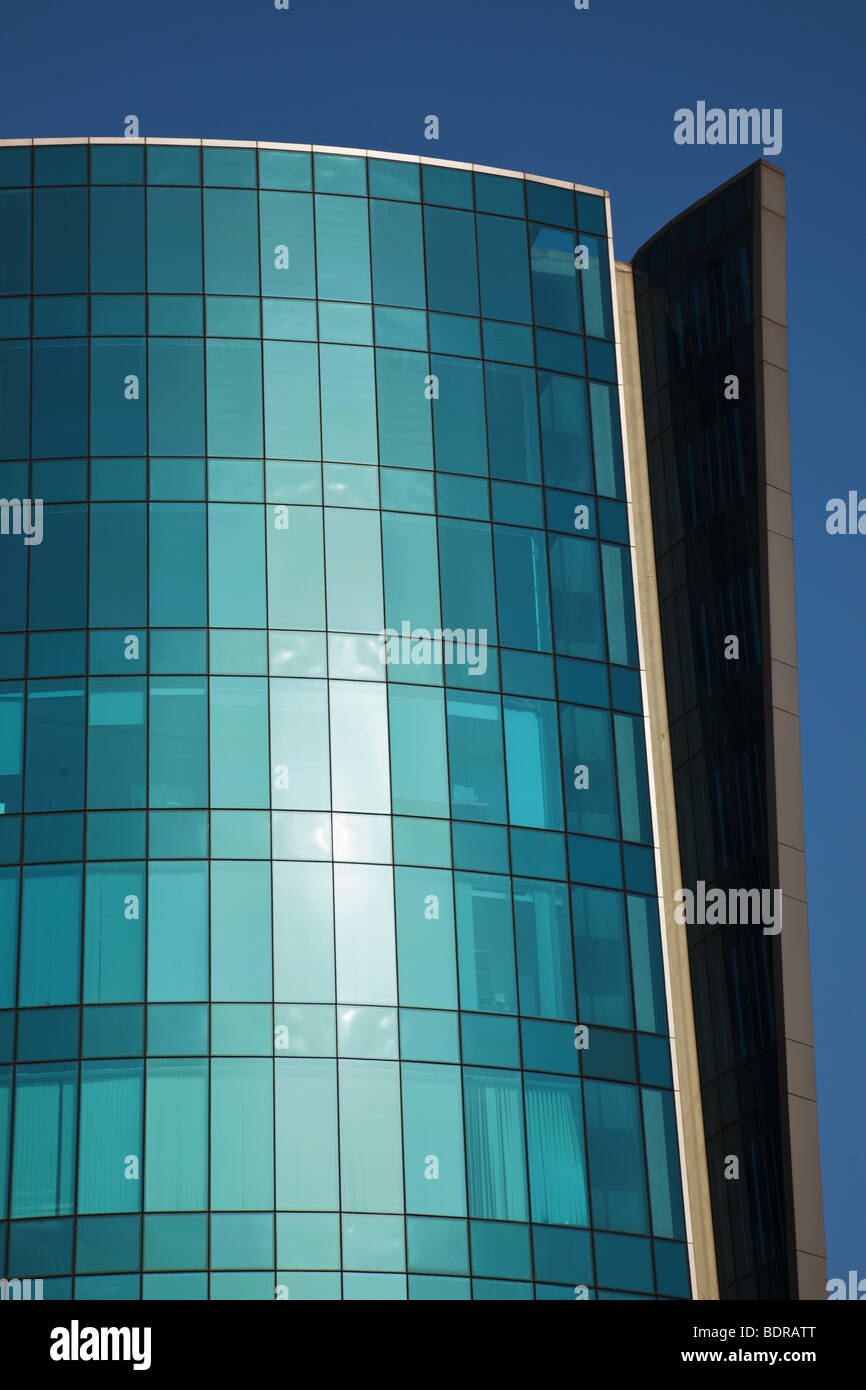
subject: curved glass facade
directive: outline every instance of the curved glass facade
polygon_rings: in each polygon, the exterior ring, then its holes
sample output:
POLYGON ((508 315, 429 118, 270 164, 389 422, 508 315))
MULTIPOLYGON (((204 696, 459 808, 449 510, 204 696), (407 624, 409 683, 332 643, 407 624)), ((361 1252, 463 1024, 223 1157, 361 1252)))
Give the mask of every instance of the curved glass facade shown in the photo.
POLYGON ((690 1298, 623 467, 605 198, 569 186, 414 161, 264 148, 124 142, 0 148, 0 593, 0 1214, 8 1277, 43 1277, 46 1297, 212 1299, 690 1298))

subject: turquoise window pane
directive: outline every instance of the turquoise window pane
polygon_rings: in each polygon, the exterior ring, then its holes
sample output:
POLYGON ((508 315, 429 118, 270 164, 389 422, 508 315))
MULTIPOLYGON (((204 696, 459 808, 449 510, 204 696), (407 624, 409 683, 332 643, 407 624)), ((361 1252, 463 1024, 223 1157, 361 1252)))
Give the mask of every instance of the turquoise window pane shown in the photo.
POLYGON ((538 372, 544 480, 548 486, 560 486, 579 491, 593 492, 593 477, 586 384, 582 381, 548 372, 538 372))
POLYGON ((258 217, 256 193, 242 189, 209 189, 204 190, 204 260, 206 293, 217 294, 257 295, 260 291, 258 217))
POLYGON ((23 688, 8 687, 0 692, 0 793, 6 814, 21 809, 21 780, 23 753, 23 688))
POLYGON ((272 1265, 274 1258, 274 1222, 270 1213, 258 1213, 254 1215, 232 1214, 211 1216, 211 1268, 216 1269, 253 1269, 272 1265))
POLYGON ((505 783, 500 702, 498 698, 479 693, 450 691, 446 700, 452 803, 452 814, 455 818, 491 822, 506 822, 505 783))
MULTIPOLYGON (((463 1068, 469 1208, 469 1216, 498 1221, 525 1221, 528 1216, 522 1099, 522 1091, 519 1074, 485 1069, 463 1068)), ((475 1247, 475 1228, 473 1228, 473 1260, 475 1247)))
POLYGON ((394 870, 398 965, 401 1005, 430 1009, 455 1009, 457 1005, 453 894, 451 874, 443 870, 401 867, 394 870))
MULTIPOLYGON (((322 344, 320 352, 322 411, 322 449, 324 458, 336 461, 373 464, 377 462, 377 443, 373 351, 367 347, 322 344)), ((421 396, 423 402, 423 383, 419 383, 421 396)))
POLYGON ((431 372, 436 380, 438 393, 433 400, 433 413, 437 470, 449 472, 486 476, 488 471, 485 417, 484 386, 481 363, 461 358, 434 356, 431 360, 431 372))
POLYGON ((259 169, 260 187, 264 189, 286 189, 309 190, 312 186, 311 158, 309 153, 266 149, 259 149, 259 169))
POLYGON ((261 457, 263 444, 261 349, 259 343, 208 338, 207 343, 207 413, 208 447, 211 454, 234 458, 261 457))
POLYGON ((397 1000, 396 957, 392 870, 386 865, 334 864, 334 909, 337 973, 337 997, 340 1002, 367 1004, 395 1004, 397 1000))
POLYGON ((616 749, 622 830, 622 836, 626 840, 651 844, 653 839, 647 770, 643 720, 624 714, 613 714, 616 749))
POLYGON ((576 1079, 527 1074, 525 1080, 527 1138, 531 1211, 533 1222, 558 1226, 585 1226, 589 1224, 589 1212, 586 1165, 583 1148, 583 1128, 580 1095, 580 1082, 576 1079))
POLYGON ((306 1211, 297 1213, 279 1212, 277 1216, 277 1260, 281 1268, 305 1270, 336 1269, 340 1264, 340 1223, 336 1214, 306 1211))
POLYGON ((331 863, 317 862, 274 862, 273 873, 274 995, 277 999, 315 1002, 335 999, 334 963, 333 883, 331 863))
POLYGON ((616 838, 619 834, 617 802, 610 715, 604 711, 562 704, 560 708, 566 801, 567 828, 580 834, 616 838))
POLYGON ((19 970, 19 1007, 78 1003, 81 942, 81 868, 69 866, 25 869, 23 873, 19 970))
POLYGON ((435 1271, 441 1274, 467 1274, 469 1270, 468 1235, 466 1221, 418 1217, 408 1217, 407 1224, 408 1263, 409 1270, 422 1270, 435 1271))
POLYGON ((680 1176, 676 1119, 673 1093, 644 1088, 641 1092, 643 1105, 643 1118, 647 1157, 650 1205, 654 1235, 680 1240, 686 1237, 680 1176))
POLYGON ((629 937, 633 970, 635 1009, 635 1026, 640 1030, 660 1034, 667 1033, 667 1021, 664 978, 656 900, 629 895, 627 901, 629 937))
POLYGON ((143 865, 132 863, 88 866, 86 872, 85 907, 85 936, 83 985, 85 1002, 118 1002, 144 999, 144 979, 145 876, 143 865))
POLYGON ((145 346, 143 339, 104 339, 91 340, 91 393, 90 440, 91 453, 101 455, 142 455, 146 453, 147 406, 145 346))
POLYGON ((211 998, 230 1000, 264 1000, 271 995, 271 924, 270 869, 267 863, 243 861, 228 861, 211 863, 211 998))
POLYGON ((623 499, 625 495, 618 391, 615 386, 592 381, 589 385, 590 412, 592 425, 596 483, 597 492, 606 496, 623 499))
MULTIPOLYGON (((86 341, 41 341, 33 344, 32 454, 34 458, 68 457, 87 452, 87 383, 88 357, 86 341)), ((15 373, 13 363, 9 388, 15 389, 15 373)))
MULTIPOLYGON (((372 250, 372 274, 373 298, 375 303, 420 308, 425 307, 424 251, 420 208, 409 203, 374 201, 370 202, 370 231, 372 250)), ((394 166, 401 169, 412 166, 394 166)))
POLYGON ((420 195, 420 166, 416 163, 387 159, 368 159, 369 190, 371 198, 400 199, 418 202, 420 195))
POLYGON ((530 222, 529 230, 534 322, 537 326, 575 333, 582 332, 578 271, 575 266, 575 240, 572 233, 530 222))
MULTIPOLYGON (((86 188, 59 188, 35 190, 33 204, 33 246, 34 264, 33 293, 88 293, 88 193, 86 188), (58 228, 62 228, 62 235, 58 235, 58 228)), ((10 285, 5 292, 28 292, 28 285, 21 285, 14 289, 10 285)), ((16 208, 20 227, 26 204, 18 204, 16 208)), ((6 194, 6 199, 28 196, 6 194)))
POLYGON ((526 224, 521 220, 478 214, 477 219, 478 249, 482 315, 489 318, 528 323, 532 317, 527 259, 526 224))
POLYGON ((211 1063, 210 1203, 212 1210, 245 1211, 271 1208, 274 1195, 274 1101, 273 1062, 265 1059, 245 1058, 214 1058, 211 1063))
POLYGON ((209 506, 209 552, 210 624, 215 627, 264 627, 266 620, 266 588, 264 542, 264 513, 259 507, 214 503, 209 506))
POLYGON ((207 185, 222 185, 228 187, 256 187, 256 151, 251 148, 225 148, 204 146, 202 150, 203 167, 202 172, 202 182, 207 185))
MULTIPOLYGON (((90 511, 90 621, 95 626, 125 626, 133 628, 144 627, 146 619, 146 510, 143 504, 93 504, 90 511)), ((135 671, 135 658, 124 639, 123 652, 125 667, 131 673, 135 671)))
POLYGON ((334 810, 339 811, 377 813, 388 813, 390 809, 390 783, 388 765, 387 699, 384 687, 373 683, 339 681, 330 683, 331 781, 334 810))
POLYGON ((331 631, 380 633, 383 628, 383 612, 380 523, 377 514, 343 508, 332 508, 325 511, 326 573, 327 587, 328 625, 331 631))
POLYGON ((204 450, 204 363, 201 339, 185 338, 162 339, 150 338, 148 364, 149 370, 149 451, 151 455, 202 455, 204 450))
POLYGON ((461 1008, 481 1012, 516 1014, 517 1006, 511 892, 509 880, 494 875, 462 872, 455 874, 455 900, 457 921, 461 1008))
POLYGON ((199 1000, 208 998, 208 881, 206 864, 193 862, 151 862, 149 866, 148 891, 148 999, 153 1000, 199 1000))
POLYGON ((588 1154, 594 1224, 604 1230, 644 1234, 649 1230, 638 1092, 636 1087, 598 1081, 585 1081, 584 1086, 588 1154))
MULTIPOLYGON (((202 253, 201 194, 196 188, 148 188, 147 195, 147 236, 148 288, 151 293, 184 294, 200 294, 202 289, 202 253)), ((148 157, 153 158, 152 146, 148 157)))
POLYGON ((362 158, 320 153, 316 152, 313 157, 313 163, 315 186, 319 192, 341 193, 364 196, 367 192, 366 175, 366 161, 362 158))
POLYGON ((0 1005, 4 1008, 13 1008, 15 1003, 17 937, 18 925, 18 869, 2 869, 0 873, 0 1005))
POLYGON ((496 644, 497 636, 491 533, 489 526, 462 520, 439 520, 439 542, 443 629, 472 629, 478 634, 485 634, 487 644, 496 644))
POLYGON ((267 453, 270 458, 319 458, 321 453, 318 383, 318 359, 315 345, 298 342, 277 342, 265 341, 264 346, 265 435, 267 453))
POLYGON ((296 628, 306 630, 323 630, 325 626, 325 601, 322 521, 320 512, 312 508, 278 506, 267 508, 268 621, 271 628, 296 628))
POLYGON ((25 294, 30 293, 31 271, 30 244, 31 240, 31 195, 29 190, 4 191, 0 192, 0 222, 4 229, 2 248, 0 252, 0 295, 25 294))
POLYGON ((543 532, 510 527, 494 527, 494 535, 500 641, 505 645, 534 651, 551 651, 553 643, 550 619, 547 549, 543 532))
POLYGON ((79 1155, 78 1160, 78 1213, 99 1212, 133 1212, 141 1209, 142 1106, 143 1080, 141 1062, 91 1061, 82 1063, 79 1155))
POLYGON ((505 697, 504 704, 505 740, 508 775, 509 819, 512 824, 545 829, 562 829, 561 771, 555 704, 551 701, 505 697))
POLYGON ((443 696, 441 691, 392 685, 388 691, 390 720, 392 805, 395 814, 445 817, 449 814, 448 783, 445 753, 445 728, 443 696))
POLYGON ((339 1063, 339 1087, 341 1196, 344 1209, 361 1212, 399 1212, 404 1209, 401 1150, 400 1081, 398 1063, 384 1061, 346 1060, 339 1063), (376 1124, 370 1124, 370 1115, 376 1115, 376 1124))
POLYGON ((147 773, 146 687, 144 678, 126 678, 118 680, 91 679, 88 709, 88 805, 93 808, 136 809, 145 805, 147 773))
POLYGON ((588 248, 588 265, 580 272, 587 334, 598 338, 613 338, 609 259, 606 239, 581 234, 580 242, 588 248))
POLYGON ((90 251, 90 292, 132 292, 145 290, 145 246, 144 191, 138 188, 91 188, 90 251))
POLYGON ((315 200, 318 293, 321 300, 370 301, 371 293, 368 216, 366 201, 357 198, 317 194, 315 200))
MULTIPOLYGON (((379 427, 379 458, 383 465, 429 469, 433 466, 432 443, 432 418, 427 392, 429 361, 426 353, 378 349, 376 353, 376 381, 379 427)), ((323 354, 340 349, 323 349, 323 354)))
MULTIPOLYGON (((207 607, 206 522, 204 505, 195 503, 165 503, 151 504, 149 527, 149 620, 152 626, 205 627, 207 607)), ((153 638, 151 634, 151 658, 153 662, 153 638)), ((188 664, 179 669, 191 669, 188 664)))
POLYGON ((30 385, 30 343, 5 343, 0 346, 0 431, 0 459, 20 458, 27 455, 30 436, 29 407, 30 385))
POLYGON ((94 144, 90 146, 91 176, 91 183, 122 184, 142 183, 144 174, 144 145, 126 144, 101 146, 94 144))
POLYGON ((574 974, 567 892, 565 884, 527 879, 514 879, 513 890, 520 1008, 521 1014, 552 1019, 571 1019, 575 1017, 574 974))
POLYGON ((16 1070, 15 1115, 16 1120, 12 1166, 10 1214, 14 1217, 38 1217, 67 1215, 73 1211, 76 1149, 77 1062, 58 1065, 19 1065, 16 1070))
POLYGON ((382 516, 382 538, 386 604, 385 613, 387 626, 400 632, 403 621, 407 619, 412 628, 423 628, 430 632, 440 627, 436 525, 432 517, 391 513, 382 516))
POLYGON ((422 165, 423 194, 425 201, 457 208, 471 208, 473 204, 472 174, 468 171, 441 167, 433 165, 422 165))
POLYGON ((245 677, 214 677, 210 683, 211 775, 211 806, 237 809, 269 806, 267 691, 265 680, 245 677))
POLYGON ((411 1063, 402 1063, 403 1140, 405 1175, 406 1211, 431 1216, 462 1216, 466 1214, 466 1190, 461 1083, 458 1067, 411 1063))
MULTIPOLYGON (((275 679, 270 682, 272 793, 272 804, 283 809, 326 808, 330 805, 329 760, 329 733, 326 683, 320 681, 275 679)), ((337 737, 332 727, 331 738, 337 737)))
MULTIPOLYGON (((336 1062, 329 1059, 288 1058, 277 1060, 275 1067, 276 1141, 277 1162, 276 1175, 277 1205, 284 1210, 313 1212, 336 1211, 339 1207, 336 1062)), ((339 1250, 332 1255, 334 1265, 339 1265, 339 1250)), ((295 1262, 290 1255, 289 1268, 295 1262)))
POLYGON ((0 1218, 6 1219, 8 1208, 9 1176, 9 1151, 11 1131, 12 1067, 2 1067, 0 1071, 0 1218))
POLYGON ((315 298, 316 278, 312 197, 303 193, 262 191, 259 195, 259 206, 261 249, 261 283, 263 295, 305 299, 315 298))
POLYGON ((630 551, 623 547, 602 545, 601 550, 609 651, 611 661, 624 665, 637 666, 638 660, 636 622, 635 622, 630 551))
MULTIPOLYGON (((428 303, 431 310, 447 313, 479 315, 478 283, 474 219, 470 213, 438 207, 427 206, 424 210, 428 303)), ((431 170, 425 168, 425 178, 431 170)))
POLYGON ((572 888, 571 893, 571 912, 574 924, 574 961, 577 972, 577 990, 581 1021, 585 1023, 602 1023, 609 1027, 633 1028, 631 1008, 631 986, 628 974, 628 944, 626 934, 626 917, 620 895, 594 888, 572 888))
POLYGON ((490 363, 485 363, 485 373, 491 477, 534 483, 541 481, 541 461, 538 428, 538 405, 534 372, 521 367, 490 363))
POLYGON ((495 1221, 470 1221, 472 1261, 473 1273, 480 1276, 493 1276, 497 1274, 509 1279, 529 1278, 531 1273, 530 1228, 526 1225, 511 1224, 499 1220, 495 1221))
POLYGON ((562 655, 599 661, 605 659, 604 621, 602 608, 598 548, 593 541, 551 534, 549 538, 550 573, 552 593, 555 648, 562 655))
POLYGON ((25 811, 60 811, 79 808, 83 803, 84 772, 84 693, 80 684, 69 682, 36 682, 29 686, 26 737, 27 754, 25 800, 25 811))

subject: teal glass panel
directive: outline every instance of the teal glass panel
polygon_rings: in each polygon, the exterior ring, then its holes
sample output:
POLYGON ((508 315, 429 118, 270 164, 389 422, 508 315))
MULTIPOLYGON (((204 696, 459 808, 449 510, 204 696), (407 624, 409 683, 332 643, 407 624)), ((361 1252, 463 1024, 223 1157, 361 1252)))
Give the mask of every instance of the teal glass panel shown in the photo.
POLYGON ((420 166, 416 163, 387 159, 368 159, 369 192, 371 199, 391 199, 413 201, 417 202, 420 197, 420 166))
POLYGON ((274 1194, 274 1086, 272 1061, 254 1058, 214 1058, 211 1063, 210 1206, 215 1211, 245 1211, 270 1209, 274 1194))
POLYGON ((141 1188, 143 1066, 142 1062, 91 1061, 82 1063, 77 1208, 79 1213, 139 1211, 141 1207, 141 1188))
POLYGON ((147 194, 147 231, 148 289, 151 293, 168 294, 200 294, 202 289, 202 253, 201 196, 198 190, 183 188, 149 188, 147 194))
MULTIPOLYGON (((147 1064, 145 1196, 145 1209, 167 1212, 197 1211, 207 1207, 208 1072, 208 1062, 184 1058, 149 1060, 147 1064)), ((203 1257, 190 1250, 192 1264, 204 1263, 203 1257)))
POLYGON ((431 371, 435 385, 433 412, 437 469, 441 471, 486 476, 488 469, 485 416, 484 386, 481 363, 456 357, 434 356, 431 360, 431 371))
POLYGON ((225 148, 204 146, 202 150, 203 167, 202 172, 202 182, 206 185, 220 185, 228 187, 256 187, 256 150, 251 148, 225 148))
MULTIPOLYGON (((525 1221, 528 1217, 524 1131, 522 1116, 522 1090, 518 1073, 467 1067, 463 1070, 469 1215, 493 1221, 525 1221)), ((473 1263, 475 1259, 475 1228, 473 1224, 473 1263)))
POLYGON ((313 170, 316 189, 320 192, 358 195, 363 196, 367 193, 366 174, 366 161, 361 158, 315 152, 313 156, 313 170))
POLYGON ((22 885, 18 1007, 78 1003, 81 942, 81 868, 77 866, 59 867, 38 867, 24 870, 22 885))
POLYGON ((620 895, 589 887, 574 887, 572 891, 572 909, 580 1017, 583 1022, 628 1028, 633 1026, 627 937, 623 901, 620 895))
POLYGON ((78 1063, 74 1063, 19 1065, 16 1070, 15 1111, 17 1119, 12 1157, 10 1216, 15 1217, 68 1216, 74 1209, 77 1091, 78 1063))
MULTIPOLYGON (((48 294, 88 293, 88 192, 86 188, 37 189, 33 196, 33 292, 48 294), (64 229, 62 236, 58 235, 58 228, 64 229)), ((20 228, 29 205, 29 195, 6 194, 15 219, 13 223, 20 228)), ((28 292, 29 286, 7 284, 4 292, 28 292)))
POLYGON ((583 1147, 583 1129, 579 1081, 571 1078, 546 1076, 528 1073, 525 1079, 526 1120, 531 1213, 533 1222, 558 1226, 585 1226, 589 1224, 589 1211, 586 1164, 583 1147))
POLYGON ((530 323, 532 315, 527 257, 526 226, 523 221, 479 214, 476 219, 477 226, 481 312, 486 317, 524 323, 530 323))
POLYGON ((485 367, 487 414, 491 476, 514 481, 536 483, 541 481, 541 461, 539 439, 538 406, 534 372, 515 366, 487 363, 485 367))
POLYGON ((315 201, 317 266, 319 298, 328 300, 371 301, 370 261, 370 245, 367 206, 363 199, 316 194, 315 201))
POLYGON ((260 290, 257 198, 254 192, 242 189, 210 188, 204 190, 204 254, 205 290, 211 294, 257 295, 260 290))
POLYGON ((622 834, 624 839, 650 844, 653 838, 645 748, 643 720, 624 714, 614 714, 613 720, 617 762, 622 834))
POLYGON ((579 491, 593 491, 593 477, 589 430, 589 418, 586 383, 549 372, 538 372, 539 398, 545 483, 549 486, 560 486, 579 491))
POLYGON ((230 808, 264 807, 269 805, 268 781, 267 692, 265 680, 249 677, 214 677, 210 683, 211 776, 211 805, 230 808))
POLYGON ((315 345, 297 342, 264 342, 265 437, 267 453, 272 458, 318 458, 321 453, 317 354, 315 345))
POLYGON ((316 293, 315 258, 312 197, 294 192, 263 192, 259 194, 261 254, 261 294, 277 297, 312 299, 316 293))
POLYGON ((512 1014, 517 1013, 517 1003, 511 894, 509 880, 495 875, 462 872, 455 874, 455 901, 457 921, 461 1008, 484 1012, 512 1014))
POLYGON ((491 534, 489 526, 460 520, 439 520, 439 545, 443 628, 453 630, 462 629, 468 633, 471 628, 478 639, 489 645, 496 644, 497 634, 491 534))
MULTIPOLYGON (((424 211, 428 308, 443 313, 479 315, 479 301, 474 220, 470 213, 440 207, 426 206, 424 211)), ((430 168, 424 168, 425 180, 431 172, 430 168)), ((436 169, 436 173, 450 172, 436 169)))
POLYGON ((259 149, 259 173, 260 187, 264 189, 310 190, 312 186, 311 158, 309 153, 268 149, 259 149))
MULTIPOLYGON (((52 341, 33 343, 32 455, 39 458, 66 457, 87 452, 87 350, 85 341, 52 341)), ((14 370, 10 386, 14 386, 14 370)))
MULTIPOLYGON (((432 422, 428 389, 429 360, 426 353, 384 350, 376 351, 376 377, 379 424, 379 446, 380 462, 384 465, 429 469, 433 467, 432 446, 432 422)), ((351 349, 323 349, 323 368, 326 353, 360 351, 351 349)), ((360 461, 375 461, 375 456, 371 451, 371 457, 360 461)))
POLYGON ((649 1227, 638 1092, 636 1087, 600 1081, 585 1081, 584 1086, 588 1156, 594 1224, 604 1230, 646 1234, 649 1227))
POLYGON ((607 712, 562 704, 560 708, 562 735, 567 825, 568 829, 585 835, 617 837, 619 833, 616 786, 610 716, 607 712))
POLYGON ((655 1235, 684 1241, 686 1235, 682 1201, 675 1108, 673 1093, 643 1088, 641 1092, 643 1108, 643 1120, 647 1157, 650 1207, 653 1231, 655 1235))
POLYGON ((263 440, 261 347, 257 343, 225 339, 208 339, 206 352, 207 364, 207 416, 208 446, 211 453, 227 457, 248 458, 261 457, 263 440))
POLYGON ((634 609, 630 552, 624 548, 602 545, 601 552, 609 652, 611 661, 624 665, 638 666, 637 637, 634 609))
MULTIPOLYGON (((196 503, 153 503, 150 508, 149 543, 149 619, 153 626, 203 627, 206 622, 207 602, 206 525, 204 506, 196 503)), ((151 639, 151 663, 154 658, 153 633, 151 639)), ((187 663, 182 669, 191 669, 187 663)))
POLYGON ((575 266, 574 237, 568 232, 530 222, 529 230, 534 322, 540 327, 578 333, 582 332, 579 281, 579 272, 575 266))
MULTIPOLYGON (((0 292, 4 295, 29 294, 31 286, 31 195, 29 190, 4 191, 0 192, 0 222, 4 228, 3 247, 0 257, 0 292)), ((77 288, 86 290, 86 285, 79 284, 77 288)), ((24 332, 28 332, 28 325, 25 325, 24 332)))
POLYGON ((103 1003, 144 999, 144 952, 145 886, 144 867, 139 863, 114 863, 110 865, 88 865, 86 870, 83 996, 85 1002, 103 1003))
POLYGON ((107 292, 132 292, 145 290, 145 233, 143 188, 91 188, 90 245, 90 289, 92 293, 107 292))
POLYGON ((147 143, 147 175, 149 183, 162 184, 196 184, 200 182, 201 154, 200 148, 153 144, 147 143))
POLYGON ((506 697, 504 701, 505 743, 508 774, 509 819, 512 824, 547 829, 562 829, 561 770, 555 705, 550 701, 506 697))
POLYGON ((456 1067, 407 1062, 402 1065, 403 1140, 405 1175, 406 1211, 431 1216, 464 1216, 466 1212, 466 1185, 464 1156, 463 1118, 460 1073, 456 1067))
POLYGON ((505 787, 501 711, 499 698, 465 691, 450 691, 446 700, 449 757, 452 797, 452 815, 459 819, 499 822, 506 822, 505 787))
POLYGON ((192 862, 151 862, 149 866, 148 895, 148 1000, 193 1000, 208 998, 208 881, 206 864, 192 862))
POLYGON ((580 272, 587 334, 600 338, 613 338, 609 259, 606 239, 581 234, 581 244, 586 246, 588 253, 588 265, 580 272))
POLYGON ((331 865, 324 863, 279 862, 273 865, 274 989, 276 999, 315 1002, 334 999, 335 986, 334 975, 333 879, 331 865))
POLYGON ((627 899, 628 926, 634 984, 635 1026, 640 1030, 659 1034, 667 1032, 666 1004, 657 905, 652 899, 629 895, 627 899))
POLYGON ((211 863, 211 998, 230 1000, 262 1000, 269 997, 271 988, 271 929, 270 872, 268 864, 243 861, 211 863))
POLYGON ((370 232, 372 252, 372 274, 373 298, 376 303, 421 308, 425 307, 424 251, 420 208, 408 203, 379 201, 375 199, 370 202, 370 232))
POLYGON ((0 366, 4 387, 0 400, 0 459, 20 458, 27 454, 30 435, 29 408, 30 386, 30 344, 13 342, 0 345, 0 366))
POLYGON ((546 1018, 569 1019, 575 1017, 574 976, 567 892, 564 884, 527 879, 515 879, 513 886, 519 996, 521 1014, 546 1018))
POLYGON ((457 1007, 457 989, 455 956, 453 892, 450 873, 432 868, 406 868, 394 870, 398 965, 401 1003, 405 1006, 453 1009, 457 1007))
POLYGON ((398 1212, 403 1210, 403 1190, 401 1144, 400 1081, 398 1063, 388 1061, 347 1060, 339 1062, 340 1163, 342 1204, 344 1209, 361 1212, 398 1212), (369 1114, 376 1114, 376 1125, 369 1124, 369 1114))
POLYGON ((279 505, 267 509, 268 620, 271 628, 294 628, 310 630, 323 630, 325 626, 325 588, 323 550, 323 534, 320 514, 311 508, 279 505))
POLYGON ((147 773, 146 687, 144 678, 91 679, 88 707, 87 783, 88 805, 95 809, 135 809, 145 805, 147 773))
POLYGON ((445 727, 443 695, 437 690, 392 685, 388 691, 389 707, 392 792, 392 806, 395 814, 446 817, 448 813, 448 781, 445 754, 445 727))
POLYGON ((332 508, 325 511, 325 531, 328 622, 330 631, 380 633, 384 625, 381 564, 381 531, 379 519, 375 514, 342 508, 332 508))
POLYGON ((598 547, 593 541, 550 534, 549 547, 555 649, 562 655, 599 661, 605 659, 604 619, 602 608, 598 547))
POLYGON ((146 364, 144 340, 135 338, 119 339, 104 338, 91 340, 91 385, 90 446, 92 455, 142 455, 146 453, 147 418, 146 364))
POLYGON ((149 369, 149 450, 152 455, 201 455, 204 451, 204 365, 202 343, 198 338, 151 339, 149 343, 148 365, 149 369))
POLYGON ((452 169, 433 165, 422 165, 423 197, 426 202, 442 204, 448 207, 471 209, 473 204, 472 174, 467 170, 452 169))
POLYGON ((510 527, 495 527, 494 533, 500 641, 505 645, 530 650, 551 651, 553 643, 550 618, 547 551, 544 533, 510 527))

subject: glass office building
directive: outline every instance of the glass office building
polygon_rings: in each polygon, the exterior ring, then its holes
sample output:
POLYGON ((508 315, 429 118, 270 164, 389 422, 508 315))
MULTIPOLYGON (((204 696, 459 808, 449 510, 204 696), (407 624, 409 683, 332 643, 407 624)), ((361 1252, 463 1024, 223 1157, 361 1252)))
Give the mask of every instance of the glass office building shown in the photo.
POLYGON ((647 666, 660 632, 657 596, 640 590, 651 523, 627 412, 628 355, 607 195, 580 186, 441 161, 294 146, 111 140, 0 145, 0 1258, 7 1280, 39 1278, 54 1299, 682 1299, 718 1296, 684 931, 671 924, 668 827, 676 820, 647 666))

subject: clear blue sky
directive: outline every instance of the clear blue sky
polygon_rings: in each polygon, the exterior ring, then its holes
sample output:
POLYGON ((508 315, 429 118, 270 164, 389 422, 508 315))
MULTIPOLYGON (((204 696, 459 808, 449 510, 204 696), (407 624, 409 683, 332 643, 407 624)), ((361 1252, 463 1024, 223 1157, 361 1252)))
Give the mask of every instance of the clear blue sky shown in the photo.
POLYGON ((783 108, 782 166, 788 179, 789 338, 801 708, 819 1104, 830 1276, 866 1270, 866 1073, 863 1036, 866 941, 864 922, 866 735, 862 693, 866 676, 866 630, 862 615, 866 536, 828 537, 824 526, 826 501, 854 489, 866 497, 862 426, 864 286, 862 241, 866 212, 862 104, 866 19, 861 0, 728 0, 724 6, 674 0, 590 0, 589 11, 577 12, 571 0, 291 0, 289 11, 276 11, 271 0, 152 0, 131 7, 113 0, 6 0, 0 56, 0 137, 121 135, 124 115, 139 115, 142 135, 310 142, 434 155, 564 178, 612 190, 616 255, 624 260, 665 221, 753 160, 751 148, 679 147, 673 142, 673 111, 696 104, 783 108), (424 116, 440 117, 439 143, 424 141, 424 116))

